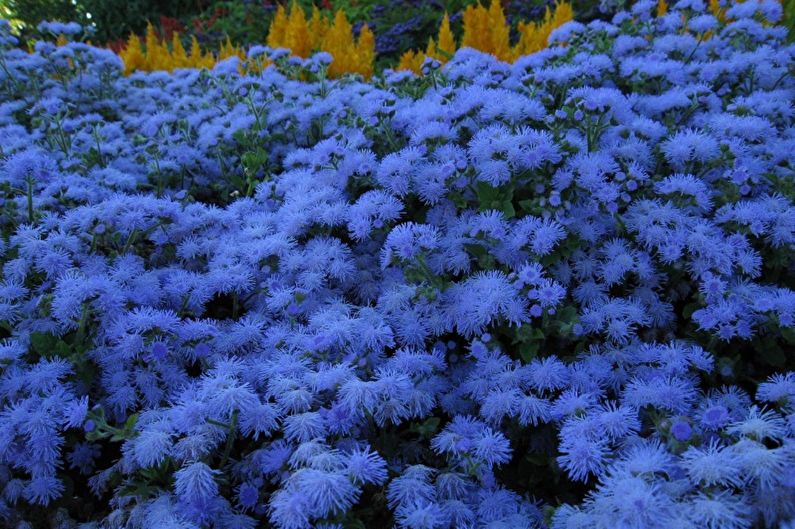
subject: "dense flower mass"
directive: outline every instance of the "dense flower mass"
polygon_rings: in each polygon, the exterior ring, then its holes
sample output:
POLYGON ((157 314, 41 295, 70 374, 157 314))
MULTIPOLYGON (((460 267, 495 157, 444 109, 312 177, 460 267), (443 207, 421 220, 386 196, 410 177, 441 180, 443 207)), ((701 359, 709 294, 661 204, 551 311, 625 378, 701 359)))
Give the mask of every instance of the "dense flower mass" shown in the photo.
POLYGON ((82 44, 37 44, 32 54, 17 48, 3 25, 0 56, 0 209, 0 521, 7 527, 336 529, 344 527, 457 528, 708 528, 795 527, 795 206, 794 47, 787 44, 778 1, 746 0, 715 17, 701 0, 681 0, 658 15, 658 2, 643 0, 608 22, 568 23, 550 34, 548 48, 509 64, 469 48, 460 49, 445 66, 427 64, 422 75, 391 71, 367 84, 352 76, 328 81, 329 54, 294 61, 282 50, 260 47, 204 70, 123 74, 123 63, 112 52, 82 44))

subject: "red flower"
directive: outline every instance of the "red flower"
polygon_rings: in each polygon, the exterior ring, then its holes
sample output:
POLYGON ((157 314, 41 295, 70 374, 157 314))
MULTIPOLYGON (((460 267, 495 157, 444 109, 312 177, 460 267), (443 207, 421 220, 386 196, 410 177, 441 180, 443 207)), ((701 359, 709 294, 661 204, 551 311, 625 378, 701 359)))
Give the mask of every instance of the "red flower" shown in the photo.
POLYGON ((174 32, 178 32, 181 33, 185 31, 185 28, 182 23, 178 20, 174 18, 166 16, 160 15, 160 26, 162 30, 163 37, 167 40, 171 40, 174 32))
POLYGON ((125 39, 120 39, 116 40, 107 42, 107 47, 113 51, 114 53, 118 54, 126 48, 127 43, 125 39))

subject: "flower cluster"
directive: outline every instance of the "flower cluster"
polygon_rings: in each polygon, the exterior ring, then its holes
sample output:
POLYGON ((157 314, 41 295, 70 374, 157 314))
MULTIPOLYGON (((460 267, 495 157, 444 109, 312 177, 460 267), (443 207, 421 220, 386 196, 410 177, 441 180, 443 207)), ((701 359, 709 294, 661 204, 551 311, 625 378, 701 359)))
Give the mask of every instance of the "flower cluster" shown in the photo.
MULTIPOLYGON (((347 74, 359 74, 368 79, 372 74, 375 56, 375 38, 366 25, 361 28, 358 38, 354 40, 352 28, 343 11, 339 9, 332 21, 317 9, 313 9, 312 16, 308 21, 302 8, 294 4, 287 12, 282 5, 276 11, 267 36, 267 46, 273 49, 288 49, 291 56, 305 59, 316 52, 323 51, 332 55, 335 59, 326 72, 331 77, 338 77, 347 74)), ((149 24, 144 40, 132 34, 119 54, 124 62, 126 75, 136 71, 173 71, 179 68, 202 68, 211 69, 218 63, 234 57, 245 60, 247 53, 239 46, 234 46, 228 38, 221 45, 216 55, 202 50, 196 36, 192 36, 190 50, 186 52, 181 35, 173 30, 170 41, 159 38, 153 26, 149 24)))
MULTIPOLYGON (((503 61, 512 62, 522 56, 536 52, 546 47, 549 35, 555 29, 574 19, 571 4, 564 2, 555 5, 551 11, 548 6, 541 21, 518 21, 518 38, 515 44, 511 44, 510 28, 507 23, 505 14, 500 1, 492 1, 488 9, 481 4, 467 6, 463 13, 463 33, 461 46, 476 49, 493 55, 503 61)), ((458 48, 450 28, 449 17, 445 15, 436 40, 430 39, 424 54, 410 49, 401 56, 397 70, 411 70, 419 74, 425 61, 429 58, 445 63, 458 48)))
POLYGON ((287 13, 281 5, 277 10, 268 32, 267 45, 273 48, 285 48, 291 50, 292 55, 303 58, 309 57, 313 52, 320 51, 332 54, 334 60, 328 71, 329 77, 338 77, 347 73, 357 73, 368 79, 372 74, 375 57, 375 37, 366 24, 361 27, 358 38, 354 39, 353 29, 342 9, 337 10, 332 21, 323 15, 317 7, 313 7, 311 18, 307 20, 304 10, 294 2, 287 13))
MULTIPOLYGON (((216 61, 215 55, 202 50, 196 37, 192 36, 189 51, 185 49, 179 32, 172 30, 170 42, 160 38, 152 25, 149 24, 143 41, 135 35, 131 34, 123 48, 118 53, 124 64, 125 74, 129 75, 135 71, 164 71, 171 72, 179 68, 212 68, 216 61)), ((228 40, 220 48, 218 58, 224 60, 233 56, 244 58, 245 54, 228 40)))
POLYGON ((295 62, 284 49, 251 48, 246 61, 272 61, 268 68, 246 68, 233 56, 211 69, 125 73, 118 55, 82 43, 37 43, 32 53, 16 48, 7 24, 0 25, 0 330, 0 520, 3 526, 245 529, 268 525, 282 529, 365 527, 435 528, 741 528, 795 526, 795 282, 794 46, 787 44, 778 1, 758 0, 726 5, 722 21, 700 0, 681 0, 657 17, 657 1, 644 0, 606 22, 564 24, 549 35, 550 47, 507 64, 470 48, 459 49, 444 66, 429 64, 424 75, 390 71, 368 83, 357 77, 325 78, 331 57, 324 52, 295 62))
MULTIPOLYGON (((267 45, 273 49, 287 48, 292 56, 306 59, 314 52, 323 51, 331 54, 335 59, 328 69, 328 75, 333 78, 352 73, 368 78, 372 75, 376 56, 376 38, 365 23, 359 30, 357 39, 343 9, 338 9, 332 21, 315 6, 309 19, 303 9, 294 3, 288 10, 281 5, 277 9, 267 35, 267 45)), ((544 49, 550 32, 573 19, 572 6, 564 2, 547 11, 540 22, 518 21, 518 42, 511 46, 508 24, 500 2, 493 1, 487 9, 482 4, 470 5, 463 13, 463 30, 462 45, 495 55, 500 60, 511 62, 521 56, 544 49)), ((170 41, 160 39, 150 24, 143 40, 131 34, 120 54, 125 64, 125 72, 162 70, 171 72, 177 68, 212 68, 215 63, 236 56, 244 58, 246 53, 227 39, 221 46, 216 58, 212 53, 203 52, 195 36, 191 40, 190 52, 186 52, 178 32, 173 32, 170 41)), ((430 39, 424 53, 410 49, 401 56, 395 70, 410 70, 420 75, 425 60, 432 58, 443 64, 459 49, 450 26, 449 17, 445 14, 436 39, 430 39)))

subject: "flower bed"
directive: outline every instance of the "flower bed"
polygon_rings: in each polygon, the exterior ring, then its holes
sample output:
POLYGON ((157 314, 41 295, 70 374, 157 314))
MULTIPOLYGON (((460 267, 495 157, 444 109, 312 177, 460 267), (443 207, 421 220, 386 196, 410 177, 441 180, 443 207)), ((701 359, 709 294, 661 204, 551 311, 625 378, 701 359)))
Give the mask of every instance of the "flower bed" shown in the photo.
POLYGON ((298 61, 255 47, 241 76, 238 58, 205 69, 124 75, 115 53, 81 44, 38 44, 33 54, 14 48, 4 26, 0 56, 2 175, 0 318, 0 520, 9 527, 242 528, 377 528, 790 527, 795 513, 795 332, 793 58, 777 2, 751 0, 729 7, 720 21, 699 0, 686 0, 657 17, 657 2, 640 2, 608 23, 568 23, 551 34, 549 48, 509 63, 463 48, 444 67, 428 60, 422 76, 391 71, 367 84, 352 76, 329 81, 327 53, 298 61))

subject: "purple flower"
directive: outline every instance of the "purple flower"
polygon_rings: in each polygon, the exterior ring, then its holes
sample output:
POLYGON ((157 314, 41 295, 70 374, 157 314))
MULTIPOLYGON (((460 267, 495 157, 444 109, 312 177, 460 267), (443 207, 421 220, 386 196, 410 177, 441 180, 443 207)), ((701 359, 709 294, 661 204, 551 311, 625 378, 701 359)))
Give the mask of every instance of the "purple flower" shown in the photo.
POLYGON ((689 440, 692 434, 692 429, 689 423, 685 421, 675 421, 671 428, 671 432, 674 438, 679 441, 682 442, 689 440))

